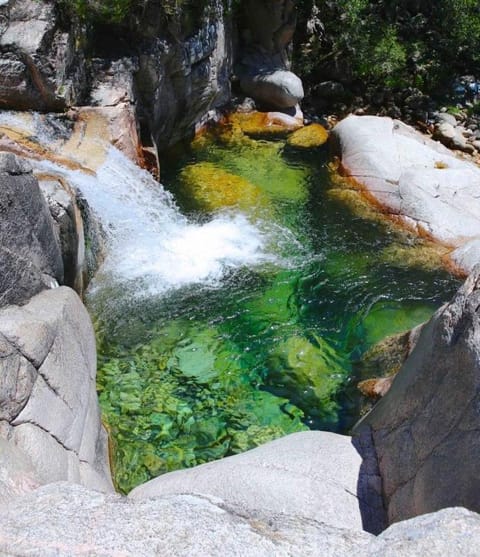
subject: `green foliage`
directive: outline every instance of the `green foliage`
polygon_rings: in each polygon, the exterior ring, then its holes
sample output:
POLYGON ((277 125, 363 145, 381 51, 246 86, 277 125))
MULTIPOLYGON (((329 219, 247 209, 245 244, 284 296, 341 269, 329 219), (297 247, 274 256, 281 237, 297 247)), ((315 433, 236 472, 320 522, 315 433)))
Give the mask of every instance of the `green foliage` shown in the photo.
MULTIPOLYGON (((98 24, 117 25, 127 24, 131 18, 137 15, 140 15, 147 4, 149 0, 59 0, 59 4, 65 8, 73 15, 82 21, 94 25, 98 24)), ((180 16, 182 10, 188 6, 202 5, 206 2, 195 2, 192 0, 162 0, 158 5, 158 9, 161 15, 168 19, 180 16)))
POLYGON ((395 28, 392 26, 386 27, 376 42, 365 44, 365 50, 361 51, 361 56, 357 63, 357 71, 360 76, 367 79, 371 78, 375 81, 383 81, 388 85, 396 85, 401 80, 401 76, 404 74, 407 55, 405 47, 399 42, 395 28))
POLYGON ((330 0, 302 0, 298 3, 300 15, 299 31, 296 42, 300 45, 296 54, 297 71, 307 70, 312 81, 322 76, 337 72, 341 68, 345 79, 378 86, 412 85, 430 92, 447 83, 453 74, 480 73, 480 5, 477 0, 421 0, 417 2, 406 2, 402 0, 341 0, 334 2, 330 0), (312 31, 312 17, 316 13, 317 27, 312 31), (309 21, 310 31, 305 33, 309 21))

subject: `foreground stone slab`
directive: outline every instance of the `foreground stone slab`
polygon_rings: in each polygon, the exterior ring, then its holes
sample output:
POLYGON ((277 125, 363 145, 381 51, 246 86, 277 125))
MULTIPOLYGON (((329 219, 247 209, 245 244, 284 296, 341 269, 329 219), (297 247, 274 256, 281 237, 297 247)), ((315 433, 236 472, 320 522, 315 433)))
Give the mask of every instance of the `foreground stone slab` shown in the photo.
POLYGON ((0 554, 17 557, 33 555, 37 557, 89 555, 151 557, 160 555, 174 557, 222 557, 235 555, 249 557, 296 556, 351 557, 455 557, 459 555, 470 557, 478 555, 478 541, 480 537, 480 516, 461 508, 448 509, 393 525, 378 537, 346 527, 336 528, 318 521, 303 518, 290 514, 271 514, 268 520, 256 519, 227 508, 220 499, 190 494, 171 495, 140 501, 90 491, 80 486, 58 483, 42 487, 27 495, 14 498, 2 507, 2 519, 0 523, 0 554))
MULTIPOLYGON (((456 248, 480 237, 480 168, 474 164, 457 158, 444 146, 422 135, 400 121, 380 117, 351 115, 337 125, 332 132, 334 147, 341 158, 342 166, 347 175, 352 177, 362 184, 386 212, 398 217, 421 234, 427 233, 436 239, 456 248)), ((461 250, 457 258, 453 253, 453 258, 465 271, 470 271, 478 261, 479 249, 461 250)))
POLYGON ((175 495, 141 501, 133 501, 119 496, 102 494, 64 483, 58 483, 43 487, 32 493, 14 500, 3 508, 0 524, 0 554, 5 555, 34 555, 38 557, 85 555, 166 556, 241 556, 262 557, 299 555, 312 556, 317 555, 328 556, 351 555, 354 549, 367 543, 373 536, 362 532, 334 528, 316 521, 296 516, 292 513, 283 515, 272 513, 269 521, 251 518, 225 508, 221 500, 209 497, 189 494, 175 495))
POLYGON ((352 529, 362 530, 362 516, 357 491, 361 460, 349 437, 326 432, 308 431, 290 435, 245 453, 193 468, 164 475, 134 489, 130 494, 130 499, 143 500, 154 497, 188 492, 221 498, 229 508, 234 508, 250 516, 266 520, 275 514, 290 514, 307 519, 317 520, 335 527, 348 527, 352 529))
POLYGON ((370 438, 372 447, 377 456, 383 491, 390 523, 451 506, 462 506, 475 511, 480 511, 480 477, 478 473, 480 446, 478 432, 480 428, 479 402, 480 398, 480 269, 478 265, 451 302, 439 309, 428 323, 423 326, 415 347, 395 378, 389 391, 363 420, 356 426, 354 434, 363 440, 363 447, 367 448, 366 440, 370 438))
POLYGON ((478 547, 480 532, 480 516, 463 508, 450 508, 398 523, 393 525, 368 545, 364 554, 360 549, 358 555, 367 555, 373 557, 459 557, 476 557, 478 553, 478 547))

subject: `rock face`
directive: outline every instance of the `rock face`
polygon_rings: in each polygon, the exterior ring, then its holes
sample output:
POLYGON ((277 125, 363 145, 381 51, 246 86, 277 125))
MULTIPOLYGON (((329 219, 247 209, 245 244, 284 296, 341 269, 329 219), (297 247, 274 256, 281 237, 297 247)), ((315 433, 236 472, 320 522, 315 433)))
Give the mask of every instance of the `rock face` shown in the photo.
MULTIPOLYGON (((475 165, 456 158, 443 146, 417 133, 412 128, 390 118, 349 116, 335 127, 332 133, 335 149, 341 157, 342 165, 346 173, 364 185, 386 212, 401 218, 420 233, 427 233, 435 238, 459 249, 468 242, 477 242, 480 235, 480 203, 477 198, 480 185, 480 169, 475 165)), ((468 272, 477 261, 478 247, 473 247, 466 252, 464 248, 452 257, 468 272)))
POLYGON ((48 207, 40 191, 37 180, 33 177, 31 166, 25 161, 7 153, 0 153, 0 269, 0 305, 25 302, 33 295, 63 280, 64 271, 59 241, 54 229, 48 207))
MULTIPOLYGON (((434 557, 453 557, 461 555, 468 557, 474 557, 478 552, 478 545, 475 541, 480 534, 480 516, 462 508, 451 508, 422 516, 393 525, 368 545, 363 555, 375 557, 419 557, 428 555, 434 557)), ((362 556, 362 549, 357 552, 362 556)))
POLYGON ((86 74, 83 56, 78 46, 77 32, 73 27, 68 30, 63 29, 55 2, 48 0, 10 0, 0 5, 0 67, 2 75, 2 81, 0 85, 0 107, 21 110, 62 110, 67 106, 79 103, 86 85, 86 74))
POLYGON ((388 393, 356 427, 356 435, 365 438, 371 435, 371 449, 376 450, 382 482, 382 488, 390 523, 451 506, 463 506, 476 511, 480 510, 480 484, 477 467, 480 450, 477 433, 480 426, 478 407, 480 396, 480 269, 478 266, 450 303, 440 309, 423 328, 413 351, 397 375, 388 393))
POLYGON ((25 454, 35 471, 34 479, 40 483, 67 480, 103 490, 112 489, 108 467, 106 434, 101 424, 95 385, 96 365, 95 339, 90 319, 78 296, 69 288, 61 287, 40 293, 23 307, 9 306, 0 311, 0 436, 25 454))
POLYGON ((334 527, 343 528, 346 524, 350 529, 362 530, 361 505, 357 496, 357 485, 361 462, 359 455, 353 446, 350 438, 330 433, 309 431, 293 434, 247 452, 190 469, 166 474, 136 488, 130 493, 129 498, 139 501, 154 497, 184 493, 193 493, 221 498, 226 506, 235 509, 245 515, 265 520, 274 515, 290 514, 304 519, 317 520, 334 527))
POLYGON ((257 102, 268 107, 279 109, 287 109, 295 107, 303 98, 304 94, 302 82, 290 69, 289 58, 287 49, 292 39, 295 28, 296 16, 295 6, 293 0, 249 0, 243 4, 243 26, 240 33, 242 41, 241 58, 237 67, 237 71, 243 92, 252 97, 257 102))
MULTIPOLYGON (((194 28, 178 23, 170 29, 165 29, 165 22, 159 18, 156 2, 147 2, 143 18, 142 41, 144 45, 138 60, 139 65, 135 77, 135 85, 137 93, 138 113, 144 136, 150 134, 156 146, 162 149, 177 142, 193 131, 195 124, 200 121, 208 111, 224 104, 230 99, 230 79, 232 64, 230 20, 224 9, 223 0, 212 0, 199 16, 198 13, 191 18, 196 22, 194 28)), ((181 8, 187 10, 195 8, 181 8)))

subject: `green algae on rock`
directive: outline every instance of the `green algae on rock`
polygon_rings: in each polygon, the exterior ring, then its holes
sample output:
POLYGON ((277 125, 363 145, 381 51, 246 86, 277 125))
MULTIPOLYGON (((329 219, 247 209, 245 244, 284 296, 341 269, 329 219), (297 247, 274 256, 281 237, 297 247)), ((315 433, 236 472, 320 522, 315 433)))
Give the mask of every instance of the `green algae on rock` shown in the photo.
POLYGON ((304 122, 286 114, 278 112, 258 112, 254 111, 244 113, 238 112, 234 113, 229 116, 229 120, 234 126, 238 126, 246 135, 256 138, 276 138, 285 137, 290 133, 302 127, 304 122))
POLYGON ((275 383, 275 392, 281 392, 283 387, 289 391, 291 401, 300 408, 308 408, 310 415, 322 418, 327 421, 335 421, 338 408, 335 396, 341 383, 347 374, 348 364, 324 339, 316 336, 314 344, 302 336, 294 335, 276 347, 271 353, 268 361, 269 371, 267 383, 275 383))
MULTIPOLYGON (((226 346, 220 347, 216 331, 206 328, 192 331, 192 342, 179 339, 167 349, 160 336, 128 353, 116 346, 103 348, 110 353, 100 368, 98 382, 99 397, 104 417, 115 440, 114 477, 119 490, 127 492, 135 486, 162 473, 196 465, 231 454, 244 451, 289 433, 306 429, 301 420, 304 414, 287 400, 257 389, 255 385, 249 384, 242 369, 231 356, 234 352, 226 346)), ((173 325, 173 336, 178 330, 177 324, 173 325)), ((189 326, 184 323, 183 330, 189 326)))
POLYGON ((314 149, 322 146, 328 141, 328 132, 321 124, 313 123, 292 133, 287 139, 287 146, 298 149, 314 149))
POLYGON ((372 306, 362 323, 365 330, 365 334, 368 345, 373 345, 388 336, 409 330, 417 325, 426 321, 432 316, 436 308, 435 306, 420 302, 412 302, 409 304, 399 304, 388 301, 380 301, 372 306))
POLYGON ((214 211, 229 207, 236 207, 244 209, 251 209, 257 207, 262 201, 261 191, 257 187, 241 177, 226 171, 210 162, 201 162, 185 167, 180 176, 181 184, 181 194, 188 199, 190 204, 199 210, 214 211))

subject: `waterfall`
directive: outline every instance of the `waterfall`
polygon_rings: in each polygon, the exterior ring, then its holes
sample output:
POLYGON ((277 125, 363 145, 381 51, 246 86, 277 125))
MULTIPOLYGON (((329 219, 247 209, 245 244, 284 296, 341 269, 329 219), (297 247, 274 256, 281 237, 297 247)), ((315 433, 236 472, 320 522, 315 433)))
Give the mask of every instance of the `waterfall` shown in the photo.
POLYGON ((203 223, 192 222, 180 213, 171 195, 147 172, 137 166, 115 148, 110 147, 104 162, 93 176, 78 170, 68 170, 48 161, 37 163, 37 169, 63 175, 81 192, 102 222, 108 234, 108 254, 93 287, 105 280, 129 283, 135 282, 138 295, 158 295, 170 289, 198 283, 216 286, 228 271, 243 266, 253 266, 268 263, 277 263, 279 258, 268 249, 272 246, 271 234, 262 228, 262 222, 251 223, 245 215, 237 211, 224 212, 203 223))

